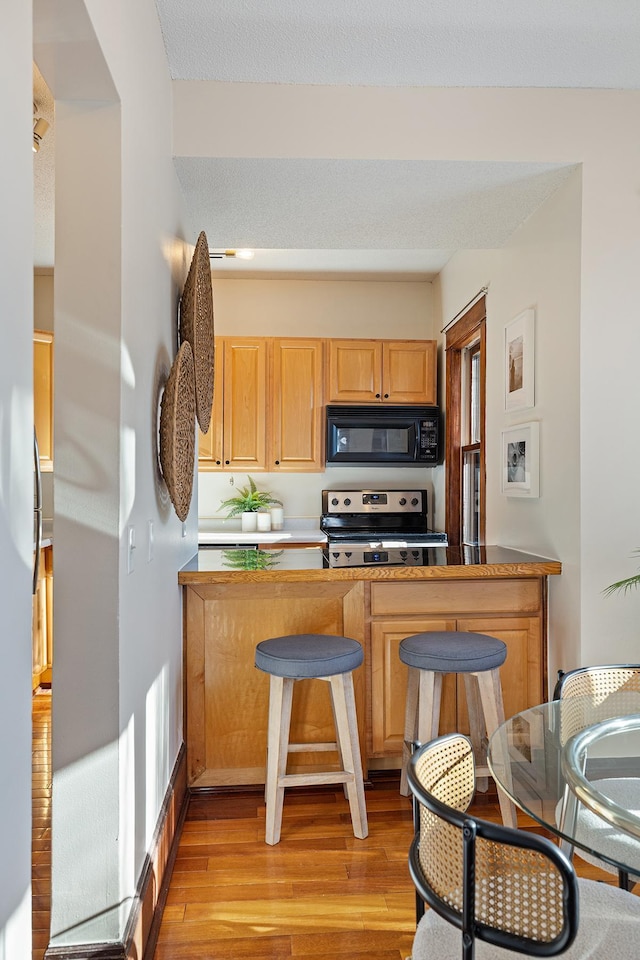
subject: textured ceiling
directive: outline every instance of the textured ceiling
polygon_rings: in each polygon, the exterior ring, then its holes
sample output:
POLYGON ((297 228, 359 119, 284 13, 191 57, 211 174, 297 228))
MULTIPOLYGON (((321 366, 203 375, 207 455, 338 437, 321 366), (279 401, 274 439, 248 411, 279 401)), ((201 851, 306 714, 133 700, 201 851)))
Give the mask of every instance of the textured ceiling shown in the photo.
MULTIPOLYGON (((369 271, 434 275, 457 248, 494 248, 502 246, 518 226, 559 186, 573 168, 569 165, 378 160, 179 158, 174 161, 193 223, 208 224, 207 237, 211 248, 288 248, 279 269, 312 269, 312 250, 341 250, 330 266, 325 262, 316 269, 365 273, 369 271), (361 255, 359 262, 348 253, 352 250, 372 251, 370 263, 361 255), (384 251, 406 251, 404 261, 384 255, 384 251), (296 254, 291 248, 307 251, 306 257, 296 254)), ((247 274, 260 269, 274 269, 273 257, 268 264, 259 251, 253 262, 215 263, 216 270, 247 274)))
POLYGON ((229 81, 368 85, 640 88, 640 4, 635 0, 441 0, 207 0, 156 0, 165 40, 171 73, 174 78, 229 81))
MULTIPOLYGON (((171 75, 176 79, 282 83, 416 86, 579 87, 640 89, 640 0, 539 0, 528 4, 504 0, 297 0, 156 0, 171 75)), ((344 275, 378 271, 397 276, 434 276, 456 249, 499 246, 553 192, 572 168, 540 164, 436 163, 400 161, 291 160, 178 157, 176 166, 195 234, 204 228, 211 246, 218 249, 246 246, 258 248, 254 261, 216 261, 219 275, 252 276, 263 270, 344 275)), ((53 265, 53 195, 54 132, 52 128, 34 158, 36 266, 53 265)))

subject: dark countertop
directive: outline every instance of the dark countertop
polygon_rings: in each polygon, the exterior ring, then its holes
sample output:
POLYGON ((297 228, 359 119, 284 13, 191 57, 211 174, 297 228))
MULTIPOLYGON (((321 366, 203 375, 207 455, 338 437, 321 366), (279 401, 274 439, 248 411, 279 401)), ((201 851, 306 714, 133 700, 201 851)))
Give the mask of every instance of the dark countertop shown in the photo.
POLYGON ((330 568, 326 566, 322 546, 303 548, 247 550, 237 549, 203 548, 179 571, 178 582, 182 585, 189 585, 210 583, 335 581, 354 580, 404 581, 434 579, 508 578, 512 577, 558 575, 563 570, 559 561, 500 546, 470 547, 440 547, 424 551, 424 564, 420 566, 357 566, 345 568, 330 568))

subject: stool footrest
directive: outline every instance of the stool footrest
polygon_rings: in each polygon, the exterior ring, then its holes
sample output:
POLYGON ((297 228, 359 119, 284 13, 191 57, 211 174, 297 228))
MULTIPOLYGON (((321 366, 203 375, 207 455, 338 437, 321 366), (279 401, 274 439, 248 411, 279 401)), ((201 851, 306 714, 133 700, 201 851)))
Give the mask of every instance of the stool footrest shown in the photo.
POLYGON ((332 742, 321 742, 299 743, 292 743, 288 745, 288 752, 292 753, 301 752, 319 752, 338 751, 338 743, 334 741, 332 742))
POLYGON ((287 774, 278 778, 278 787, 301 786, 312 784, 352 783, 356 780, 354 774, 344 771, 328 771, 324 772, 314 772, 295 774, 287 774))

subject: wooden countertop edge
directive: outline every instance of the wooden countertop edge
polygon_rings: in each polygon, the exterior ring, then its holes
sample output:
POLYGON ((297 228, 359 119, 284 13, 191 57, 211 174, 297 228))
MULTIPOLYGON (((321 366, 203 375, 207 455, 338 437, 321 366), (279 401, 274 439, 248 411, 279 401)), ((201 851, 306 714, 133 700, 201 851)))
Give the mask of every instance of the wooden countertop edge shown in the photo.
POLYGON ((178 585, 186 586, 207 583, 290 582, 391 581, 417 581, 437 579, 447 580, 456 579, 500 579, 518 577, 536 577, 562 574, 562 566, 559 561, 539 560, 541 561, 505 563, 420 567, 356 567, 340 569, 332 568, 301 570, 276 569, 256 571, 231 570, 227 571, 181 571, 178 575, 178 585))

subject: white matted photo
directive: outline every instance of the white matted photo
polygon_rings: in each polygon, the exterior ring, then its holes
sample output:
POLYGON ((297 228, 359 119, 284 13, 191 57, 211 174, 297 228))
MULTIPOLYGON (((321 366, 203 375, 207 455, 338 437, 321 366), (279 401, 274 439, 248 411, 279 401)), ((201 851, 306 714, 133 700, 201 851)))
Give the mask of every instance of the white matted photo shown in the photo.
POLYGON ((534 377, 534 342, 535 310, 527 309, 508 323, 505 328, 505 409, 509 411, 528 408, 535 406, 534 377))
POLYGON ((537 498, 539 494, 539 422, 527 422, 502 431, 502 476, 501 490, 505 496, 537 498))

